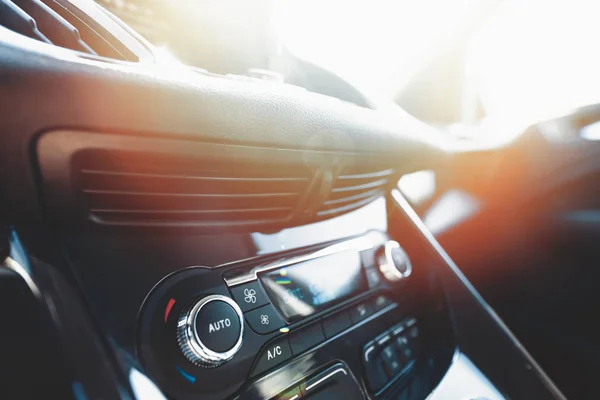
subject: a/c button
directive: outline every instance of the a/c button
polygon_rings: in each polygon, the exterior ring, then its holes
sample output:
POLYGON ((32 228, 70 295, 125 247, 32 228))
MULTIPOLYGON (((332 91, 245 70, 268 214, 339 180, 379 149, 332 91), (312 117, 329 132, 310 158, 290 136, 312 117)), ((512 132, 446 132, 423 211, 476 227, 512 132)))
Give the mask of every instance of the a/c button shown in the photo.
POLYGON ((291 358, 292 354, 287 336, 284 337, 268 344, 261 352, 258 358, 251 376, 255 376, 269 369, 270 369, 291 358))

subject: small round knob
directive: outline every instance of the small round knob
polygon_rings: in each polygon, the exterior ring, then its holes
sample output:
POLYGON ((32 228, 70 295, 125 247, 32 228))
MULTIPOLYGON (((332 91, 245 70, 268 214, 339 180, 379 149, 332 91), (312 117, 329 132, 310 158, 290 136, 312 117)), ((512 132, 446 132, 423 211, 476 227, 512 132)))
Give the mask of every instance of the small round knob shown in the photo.
POLYGON ((230 298, 220 295, 210 295, 191 304, 182 311, 177 326, 177 340, 183 354, 188 360, 198 366, 210 368, 219 366, 232 358, 240 348, 242 343, 244 325, 242 312, 238 305, 230 298))
POLYGON ((412 267, 410 260, 397 241, 389 241, 377 252, 377 260, 380 271, 389 282, 396 282, 411 275, 412 267))

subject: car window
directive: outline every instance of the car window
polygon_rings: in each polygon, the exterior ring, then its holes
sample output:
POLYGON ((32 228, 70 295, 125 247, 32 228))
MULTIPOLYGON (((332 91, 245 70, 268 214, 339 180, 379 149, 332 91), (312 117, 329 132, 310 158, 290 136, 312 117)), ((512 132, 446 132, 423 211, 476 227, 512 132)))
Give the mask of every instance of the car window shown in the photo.
POLYGON ((500 3, 474 36, 469 49, 465 70, 467 85, 465 96, 467 122, 475 122, 480 118, 497 127, 502 127, 505 132, 511 130, 515 132, 527 125, 571 110, 578 107, 599 102, 600 98, 600 57, 597 51, 597 39, 600 35, 598 20, 600 13, 600 3, 586 0, 556 0, 552 1, 536 0, 511 0, 500 3))

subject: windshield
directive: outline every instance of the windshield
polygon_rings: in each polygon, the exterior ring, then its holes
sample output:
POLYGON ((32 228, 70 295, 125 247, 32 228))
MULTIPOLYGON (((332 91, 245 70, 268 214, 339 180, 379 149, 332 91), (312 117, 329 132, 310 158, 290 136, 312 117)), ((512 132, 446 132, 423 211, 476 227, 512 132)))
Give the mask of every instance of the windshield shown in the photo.
POLYGON ((479 0, 383 0, 350 2, 342 0, 289 0, 280 3, 278 20, 282 41, 296 55, 335 72, 343 78, 371 94, 391 98, 427 60, 436 47, 443 45, 443 38, 460 27, 462 21, 483 1, 479 0))
POLYGON ((393 100, 418 118, 451 132, 470 137, 477 135, 510 140, 531 123, 565 113, 577 107, 599 102, 600 80, 597 76, 600 60, 595 50, 600 31, 597 17, 600 13, 600 3, 587 0, 384 0, 362 1, 332 0, 208 0, 196 1, 98 0, 158 46, 163 46, 185 62, 213 72, 242 74, 250 68, 271 69, 269 57, 283 47, 298 57, 329 70, 374 98, 393 100), (438 76, 425 75, 433 65, 438 76), (415 102, 419 104, 420 110, 410 107, 415 102), (438 58, 445 51, 450 57, 438 58))
POLYGON ((565 113, 582 106, 600 102, 600 58, 595 50, 600 32, 598 21, 600 6, 598 2, 583 0, 532 0, 522 1, 510 0, 500 4, 472 40, 465 66, 467 89, 465 107, 475 110, 480 107, 484 118, 490 118, 508 128, 517 127, 565 113))

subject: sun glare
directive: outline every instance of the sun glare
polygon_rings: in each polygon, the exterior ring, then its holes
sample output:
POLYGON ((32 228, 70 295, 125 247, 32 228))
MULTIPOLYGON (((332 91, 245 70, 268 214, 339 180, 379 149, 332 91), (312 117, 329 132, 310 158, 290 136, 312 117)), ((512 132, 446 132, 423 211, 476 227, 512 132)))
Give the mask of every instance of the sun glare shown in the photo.
MULTIPOLYGON (((600 31, 597 17, 600 13, 600 3, 587 0, 507 0, 489 8, 487 15, 480 17, 468 46, 464 69, 466 106, 482 108, 482 120, 461 122, 480 125, 478 132, 497 142, 507 142, 522 132, 525 127, 535 122, 561 114, 580 106, 600 101, 600 80, 597 76, 600 65, 600 58, 594 50, 600 31)), ((352 2, 337 0, 289 0, 278 3, 277 26, 283 41, 295 54, 335 72, 367 93, 389 99, 407 83, 415 72, 424 67, 428 55, 438 46, 444 45, 444 38, 471 21, 466 16, 483 2, 464 0, 383 0, 352 2)))

